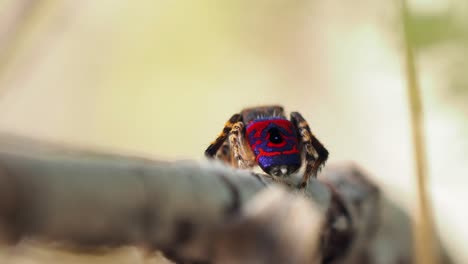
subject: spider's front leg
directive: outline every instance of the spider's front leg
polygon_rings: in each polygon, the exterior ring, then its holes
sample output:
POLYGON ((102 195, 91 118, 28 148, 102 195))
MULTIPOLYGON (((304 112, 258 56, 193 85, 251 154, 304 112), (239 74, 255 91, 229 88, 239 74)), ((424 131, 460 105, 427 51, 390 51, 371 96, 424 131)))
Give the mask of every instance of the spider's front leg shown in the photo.
POLYGON ((316 177, 318 171, 325 163, 328 158, 329 154, 327 150, 313 134, 307 122, 300 113, 296 112, 291 112, 291 121, 295 126, 298 132, 305 154, 306 165, 304 174, 301 182, 298 187, 300 188, 304 188, 307 186, 310 176, 316 177))
POLYGON ((234 114, 226 123, 222 131, 219 135, 209 146, 205 151, 205 156, 209 158, 214 158, 221 147, 227 138, 232 129, 234 125, 235 124, 240 121, 242 115, 238 114, 234 114))
POLYGON ((244 125, 242 121, 238 121, 240 122, 235 123, 232 128, 229 134, 229 138, 228 138, 233 160, 232 161, 232 166, 239 168, 243 168, 241 169, 252 167, 253 165, 249 160, 244 154, 245 152, 243 148, 244 125))

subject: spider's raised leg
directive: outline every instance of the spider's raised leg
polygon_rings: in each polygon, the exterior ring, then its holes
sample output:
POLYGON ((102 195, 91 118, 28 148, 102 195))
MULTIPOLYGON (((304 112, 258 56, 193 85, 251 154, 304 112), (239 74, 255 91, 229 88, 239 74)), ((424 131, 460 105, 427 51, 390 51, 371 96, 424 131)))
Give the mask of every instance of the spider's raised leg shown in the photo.
POLYGON ((301 183, 299 184, 299 188, 303 188, 306 187, 310 176, 316 177, 319 169, 323 166, 327 159, 329 154, 325 147, 321 144, 319 140, 313 135, 307 122, 300 113, 296 112, 291 112, 291 121, 295 126, 298 132, 305 154, 306 166, 304 174, 301 183))
POLYGON ((205 151, 205 156, 209 158, 214 158, 216 154, 227 138, 234 124, 238 122, 241 118, 241 114, 234 114, 226 123, 222 131, 218 137, 213 141, 205 151))

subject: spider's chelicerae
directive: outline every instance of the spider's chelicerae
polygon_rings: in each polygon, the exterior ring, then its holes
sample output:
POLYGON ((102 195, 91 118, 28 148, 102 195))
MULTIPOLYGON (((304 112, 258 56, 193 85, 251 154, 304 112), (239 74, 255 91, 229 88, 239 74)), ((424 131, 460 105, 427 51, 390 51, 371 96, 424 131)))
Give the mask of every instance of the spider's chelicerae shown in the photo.
POLYGON ((297 171, 301 166, 303 159, 305 160, 305 168, 303 177, 298 187, 303 188, 307 186, 308 181, 311 176, 316 177, 318 171, 324 164, 328 157, 328 151, 312 133, 307 122, 299 112, 291 112, 289 121, 285 116, 283 108, 279 106, 263 106, 244 109, 239 113, 234 114, 227 122, 222 132, 210 146, 205 151, 206 157, 220 159, 238 168, 251 168, 257 165, 269 175, 276 177, 286 177, 297 171))

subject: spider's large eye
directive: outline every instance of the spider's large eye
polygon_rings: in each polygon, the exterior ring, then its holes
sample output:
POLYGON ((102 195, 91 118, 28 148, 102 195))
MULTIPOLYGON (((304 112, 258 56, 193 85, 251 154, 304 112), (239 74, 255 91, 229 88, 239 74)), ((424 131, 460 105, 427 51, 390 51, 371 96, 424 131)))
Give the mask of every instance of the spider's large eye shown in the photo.
POLYGON ((278 144, 283 142, 283 138, 279 129, 277 128, 272 128, 268 130, 269 134, 269 141, 275 144, 278 144))

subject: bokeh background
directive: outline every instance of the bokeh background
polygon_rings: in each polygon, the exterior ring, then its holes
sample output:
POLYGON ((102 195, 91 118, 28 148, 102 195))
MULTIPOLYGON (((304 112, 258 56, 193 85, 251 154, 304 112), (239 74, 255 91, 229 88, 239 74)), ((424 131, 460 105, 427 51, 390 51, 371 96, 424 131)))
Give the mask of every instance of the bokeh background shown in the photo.
MULTIPOLYGON (((309 122, 313 131, 331 152, 329 163, 347 160, 354 161, 368 171, 391 198, 411 213, 415 205, 415 178, 404 62, 402 24, 399 2, 379 0, 328 1, 310 0, 248 0, 228 1, 206 0, 195 1, 169 0, 152 1, 104 0, 98 1, 0 0, 0 130, 75 146, 144 155, 160 159, 202 159, 205 147, 218 135, 229 116, 245 107, 266 104, 281 104, 289 111, 300 111, 309 122)), ((438 231, 457 263, 468 263, 468 234, 467 221, 468 150, 468 2, 464 0, 410 0, 409 6, 411 13, 409 28, 411 42, 416 50, 418 74, 422 89, 429 165, 429 190, 438 231)), ((23 249, 17 263, 62 263, 66 262, 129 263, 139 257, 123 253, 116 257, 81 257, 36 249, 23 249)))

